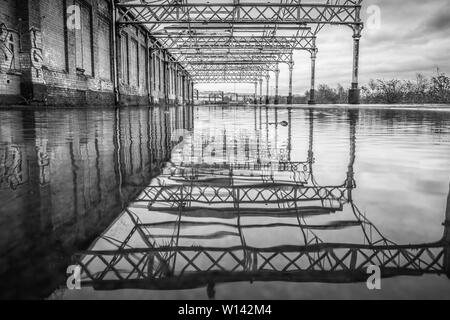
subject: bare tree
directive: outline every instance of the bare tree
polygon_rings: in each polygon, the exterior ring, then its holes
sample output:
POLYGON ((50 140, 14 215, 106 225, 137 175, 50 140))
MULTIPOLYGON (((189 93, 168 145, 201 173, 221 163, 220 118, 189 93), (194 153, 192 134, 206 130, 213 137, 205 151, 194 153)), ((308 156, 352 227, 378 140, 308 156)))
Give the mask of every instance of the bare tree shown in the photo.
POLYGON ((405 85, 402 81, 395 79, 394 79, 386 81, 384 80, 378 80, 378 84, 377 88, 385 98, 385 102, 390 104, 402 102, 402 100, 404 96, 405 89, 405 85))

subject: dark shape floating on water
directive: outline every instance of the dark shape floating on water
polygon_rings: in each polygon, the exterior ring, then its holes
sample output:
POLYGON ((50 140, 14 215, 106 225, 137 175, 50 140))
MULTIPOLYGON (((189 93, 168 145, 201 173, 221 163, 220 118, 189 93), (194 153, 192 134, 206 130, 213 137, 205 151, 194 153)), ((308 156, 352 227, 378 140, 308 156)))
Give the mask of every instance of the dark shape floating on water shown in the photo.
POLYGON ((269 123, 269 125, 277 125, 277 124, 282 126, 285 127, 286 127, 290 124, 286 121, 281 121, 283 122, 275 123, 269 123))

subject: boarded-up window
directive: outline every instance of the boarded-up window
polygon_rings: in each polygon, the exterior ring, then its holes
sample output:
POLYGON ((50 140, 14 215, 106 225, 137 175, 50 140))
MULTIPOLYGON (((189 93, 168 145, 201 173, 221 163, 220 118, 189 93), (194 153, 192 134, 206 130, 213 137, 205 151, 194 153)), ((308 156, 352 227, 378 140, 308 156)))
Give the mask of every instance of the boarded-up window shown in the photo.
POLYGON ((138 44, 136 40, 132 39, 131 38, 130 45, 130 85, 138 87, 138 44))
POLYGON ((146 67, 146 54, 147 51, 144 45, 140 47, 139 60, 139 83, 140 87, 145 88, 146 88, 147 81, 146 80, 146 72, 147 74, 146 67))
POLYGON ((98 39, 99 57, 98 74, 100 78, 107 80, 111 80, 111 44, 110 46, 111 40, 111 26, 109 21, 104 18, 99 17, 98 22, 98 39))
POLYGON ((156 54, 154 54, 153 57, 153 64, 154 88, 155 92, 157 90, 159 90, 159 60, 156 54))
POLYGON ((121 76, 122 82, 127 84, 129 83, 128 60, 128 38, 126 34, 122 33, 120 38, 121 48, 121 53, 120 51, 121 57, 121 76))
POLYGON ((150 50, 149 48, 147 52, 148 54, 148 62, 149 68, 148 79, 149 87, 151 91, 154 91, 154 59, 151 48, 150 50))
POLYGON ((67 70, 66 57, 66 39, 64 31, 65 25, 64 0, 42 0, 40 3, 40 9, 43 14, 41 21, 42 46, 43 62, 44 65, 52 69, 61 70, 67 70))
POLYGON ((92 24, 91 7, 83 2, 79 1, 74 2, 80 7, 80 28, 75 28, 76 50, 76 68, 79 70, 84 70, 84 75, 93 75, 92 54, 92 24))

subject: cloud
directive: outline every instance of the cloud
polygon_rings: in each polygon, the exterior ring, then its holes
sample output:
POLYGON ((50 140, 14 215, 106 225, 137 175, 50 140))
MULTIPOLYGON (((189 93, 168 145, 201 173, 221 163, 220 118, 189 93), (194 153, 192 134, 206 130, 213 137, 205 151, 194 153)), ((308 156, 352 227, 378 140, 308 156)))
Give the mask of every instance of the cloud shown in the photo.
POLYGON ((447 33, 447 36, 450 29, 450 2, 447 2, 436 10, 429 16, 427 18, 420 26, 417 31, 421 32, 425 37, 431 34, 439 33, 437 34, 443 33, 447 33))

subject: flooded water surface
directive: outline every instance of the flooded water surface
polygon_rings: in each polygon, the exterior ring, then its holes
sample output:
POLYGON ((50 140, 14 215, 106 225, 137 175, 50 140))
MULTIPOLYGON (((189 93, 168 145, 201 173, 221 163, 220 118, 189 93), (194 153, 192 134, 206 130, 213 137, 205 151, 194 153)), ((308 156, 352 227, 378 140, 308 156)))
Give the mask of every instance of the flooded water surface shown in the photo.
MULTIPOLYGON (((1 110, 0 116, 0 298, 67 299, 338 299, 450 298, 450 110, 442 107, 314 107, 261 107, 195 106, 197 107, 45 110, 41 109, 1 110), (369 290, 367 280, 377 268, 381 271, 380 290, 369 290)), ((379 284, 369 281, 369 288, 379 284)))

